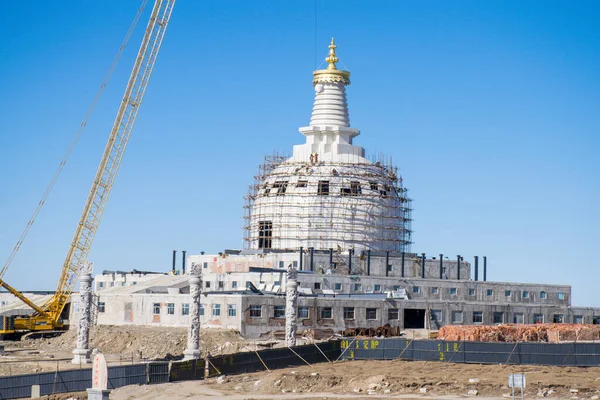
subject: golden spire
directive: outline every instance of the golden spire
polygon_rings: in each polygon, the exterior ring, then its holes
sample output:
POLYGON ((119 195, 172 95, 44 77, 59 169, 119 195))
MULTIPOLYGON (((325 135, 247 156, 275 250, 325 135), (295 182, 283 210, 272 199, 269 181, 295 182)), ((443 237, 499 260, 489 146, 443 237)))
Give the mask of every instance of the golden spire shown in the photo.
POLYGON ((335 50, 337 46, 336 47, 334 39, 332 36, 331 42, 329 46, 330 51, 329 52, 329 56, 324 60, 329 63, 327 70, 337 70, 335 63, 339 61, 336 55, 336 54, 335 50))
POLYGON ((316 85, 317 83, 330 82, 342 82, 346 85, 350 84, 349 75, 350 77, 350 71, 338 70, 335 64, 340 60, 337 58, 335 41, 332 37, 329 47, 329 54, 325 60, 328 64, 327 69, 321 70, 317 70, 313 72, 314 79, 313 80, 313 84, 316 85))

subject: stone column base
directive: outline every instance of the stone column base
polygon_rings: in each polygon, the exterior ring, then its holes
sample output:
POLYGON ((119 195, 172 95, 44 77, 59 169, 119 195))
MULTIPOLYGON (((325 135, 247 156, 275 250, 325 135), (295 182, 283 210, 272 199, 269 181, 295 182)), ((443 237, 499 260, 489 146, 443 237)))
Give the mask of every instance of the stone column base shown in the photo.
POLYGON ((91 349, 74 349, 73 352, 74 356, 72 360, 71 359, 72 364, 76 364, 77 365, 82 364, 86 364, 91 362, 90 356, 91 352, 91 349))
POLYGON ((111 391, 112 390, 94 389, 87 389, 88 396, 88 400, 109 400, 109 395, 111 391))
POLYGON ((186 349, 184 352, 184 360, 200 359, 201 358, 201 354, 200 350, 196 349, 186 349))

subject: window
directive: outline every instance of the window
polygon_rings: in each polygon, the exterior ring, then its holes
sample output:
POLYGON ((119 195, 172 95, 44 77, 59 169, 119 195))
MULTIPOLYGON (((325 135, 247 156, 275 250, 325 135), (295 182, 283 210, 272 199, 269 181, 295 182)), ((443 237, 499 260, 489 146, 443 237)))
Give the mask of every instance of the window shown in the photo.
POLYGON ((457 295, 457 288, 453 287, 454 288, 450 288, 450 295, 457 295))
POLYGON ((182 315, 189 315, 189 303, 183 303, 182 306, 182 315))
POLYGON ((329 195, 329 181, 319 181, 318 186, 318 195, 329 195))
POLYGON ((136 285, 137 283, 138 282, 134 281, 133 280, 132 285, 136 285))
POLYGON ((462 323, 463 321, 463 315, 462 311, 452 311, 452 323, 462 323))
POLYGON ((367 308, 366 311, 366 319, 369 320, 373 320, 377 319, 377 309, 375 308, 367 308))
POLYGON ((212 309, 212 316, 215 317, 220 317, 220 304, 213 304, 212 309))
POLYGON ((298 309, 298 318, 301 319, 308 319, 309 317, 309 307, 307 306, 299 306, 298 309))
POLYGON ((472 323, 476 323, 480 324, 483 323, 483 313, 478 311, 474 311, 476 312, 473 312, 472 321, 472 323))
POLYGON ((314 289, 316 290, 320 290, 321 288, 321 283, 319 282, 315 282, 314 285, 314 289))
POLYGON ((99 282, 99 287, 102 288, 104 287, 104 282, 99 282))
POLYGON ((575 315, 573 321, 576 324, 583 324, 583 316, 581 315, 575 315))
POLYGON ((352 181, 351 184, 351 194, 355 196, 361 194, 362 192, 360 183, 357 181, 352 181))
POLYGON ((388 320, 398 320, 399 318, 399 309, 395 308, 390 308, 392 309, 388 309, 388 320))
POLYGON ((205 288, 208 288, 206 289, 210 288, 210 281, 206 281, 205 284, 205 288))
POLYGON ((344 307, 343 311, 345 320, 353 320, 355 317, 355 311, 354 307, 344 307))
POLYGON ((266 249, 271 248, 272 242, 272 221, 259 221, 258 234, 258 249, 264 248, 266 249))
POLYGON ((331 319, 332 317, 332 308, 330 307, 321 307, 320 310, 320 318, 323 319, 331 319))
POLYGON ((563 323, 564 321, 564 315, 562 314, 554 314, 553 317, 553 322, 556 323, 563 323))
POLYGON ((284 268, 285 266, 285 265, 284 261, 279 261, 279 268, 284 268))
POLYGON ((100 313, 104 313, 105 311, 105 302, 98 302, 98 312, 100 313))
POLYGON ((340 192, 341 196, 350 196, 351 194, 351 190, 348 188, 340 188, 340 192))
POLYGON ((391 265, 387 265, 387 269, 390 273, 393 269, 393 265, 389 264, 391 265))
POLYGON ((378 190, 378 184, 375 182, 369 182, 370 189, 376 191, 378 190))
POLYGON ((283 195, 285 194, 287 189, 288 181, 276 181, 273 185, 273 189, 277 189, 277 195, 283 195))
POLYGON ((525 290, 522 293, 522 298, 529 298, 530 296, 529 291, 525 290))
POLYGON ((219 289, 223 289, 224 287, 224 282, 222 281, 218 281, 218 287, 219 289))
POLYGON ((436 295, 439 293, 439 288, 437 287, 432 287, 431 290, 431 294, 436 295))
POLYGON ((231 283, 232 289, 234 289, 238 288, 238 282, 236 281, 232 281, 231 283))
POLYGON ((379 284, 375 284, 374 287, 374 291, 377 292, 381 292, 381 285, 379 284))
POLYGON ((596 316, 593 316, 592 319, 592 324, 596 325, 600 324, 600 317, 596 316))
POLYGON ((354 285, 354 289, 355 291, 359 291, 362 290, 362 285, 359 283, 355 283, 354 285))
POLYGON ((203 264, 203 268, 206 269, 208 268, 208 262, 204 262, 203 264))
POLYGON ((110 286, 113 287, 115 286, 115 283, 114 282, 110 282, 110 286))
POLYGON ((543 291, 541 291, 540 294, 540 299, 546 299, 547 297, 547 292, 543 291))
POLYGON ((475 289, 473 288, 469 288, 468 291, 468 295, 471 296, 475 296, 475 289))
POLYGON ((153 303, 153 314, 155 315, 159 315, 160 313, 160 303, 153 303))
POLYGON ((487 289, 486 293, 488 297, 493 296, 493 290, 491 289, 487 289))
POLYGON ((167 306, 167 314, 172 315, 174 315, 174 311, 175 307, 174 308, 174 303, 168 303, 167 306))
POLYGON ((281 281, 274 281, 274 286, 281 286, 281 281))
POLYGON ((558 300, 564 300, 565 296, 566 295, 562 292, 558 292, 557 295, 558 300))
POLYGON ((533 317, 533 323, 536 324, 540 324, 544 323, 544 315, 542 314, 534 314, 533 317))
POLYGON ((204 304, 200 304, 200 316, 204 316, 204 304))
POLYGON ((420 287, 418 286, 413 286, 412 289, 412 293, 416 294, 420 293, 420 287))
POLYGON ((400 290, 400 286, 398 285, 394 285, 393 287, 393 291, 398 291, 400 290))
POLYGON ((297 184, 296 183, 296 187, 307 187, 308 181, 304 180, 299 180, 297 184))
POLYGON ((121 282, 121 286, 124 286, 122 287, 126 286, 126 282, 121 282))
POLYGON ((439 322, 442 322, 442 311, 440 310, 431 310, 431 312, 430 316, 431 320, 439 322))
POLYGON ((496 324, 500 324, 504 323, 504 313, 502 312, 493 312, 493 323, 496 324))
POLYGON ((285 306, 274 306, 274 313, 273 317, 276 318, 285 318, 285 306))
POLYGON ((250 317, 253 318, 258 318, 262 317, 262 306, 260 305, 251 305, 250 308, 250 317))
POLYGON ((524 314, 522 313, 514 313, 513 316, 513 323, 516 324, 524 324, 524 314))
POLYGON ((236 305, 234 304, 229 304, 228 307, 228 317, 236 317, 237 313, 236 305))
POLYGON ((334 286, 334 290, 341 290, 342 288, 342 284, 340 283, 335 283, 334 286))
POLYGON ((505 297, 510 297, 511 295, 511 290, 505 290, 505 297))
MULTIPOLYGON (((80 312, 80 303, 78 302, 74 302, 72 303, 73 309, 73 311, 76 313, 80 312)), ((6 305, 4 303, 6 302, 2 301, 0 304, 2 305, 6 305)))
POLYGON ((298 266, 298 261, 293 261, 292 265, 293 265, 294 268, 297 268, 298 266))

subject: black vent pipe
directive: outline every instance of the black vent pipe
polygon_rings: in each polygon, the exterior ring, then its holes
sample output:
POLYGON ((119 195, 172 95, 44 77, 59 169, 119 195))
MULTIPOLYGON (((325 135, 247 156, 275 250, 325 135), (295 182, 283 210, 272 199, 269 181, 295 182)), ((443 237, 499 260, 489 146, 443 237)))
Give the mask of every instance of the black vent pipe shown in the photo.
POLYGON ((349 256, 348 267, 348 274, 350 275, 352 272, 352 261, 353 249, 349 249, 348 252, 349 256))
POLYGON ((304 247, 300 246, 299 251, 299 270, 302 271, 303 269, 303 248, 304 247))
POLYGON ((475 276, 474 280, 477 281, 478 281, 478 256, 474 256, 474 270, 475 276))
POLYGON ((459 255, 457 255, 457 280, 460 280, 461 278, 461 274, 460 276, 461 270, 461 256, 459 255))
POLYGON ((174 250, 173 251, 172 269, 173 274, 174 273, 176 269, 176 252, 178 251, 174 250))
POLYGON ((405 252, 402 252, 401 255, 401 277, 404 277, 405 275, 405 252))
POLYGON ((442 279, 443 279, 443 254, 440 254, 439 257, 440 257, 439 274, 439 278, 442 279))
POLYGON ((421 267, 421 278, 425 278, 425 267, 426 255, 425 253, 421 253, 422 258, 421 267))
POLYGON ((385 268, 385 275, 386 277, 389 276, 389 251, 386 251, 385 268))
POLYGON ((371 250, 367 250, 367 275, 370 275, 371 263, 371 250))
POLYGON ((485 256, 483 256, 483 281, 487 281, 487 257, 485 256))
POLYGON ((310 271, 313 272, 314 270, 314 248, 312 247, 309 248, 310 252, 310 271))
POLYGON ((182 274, 185 274, 186 268, 186 250, 182 251, 182 274))

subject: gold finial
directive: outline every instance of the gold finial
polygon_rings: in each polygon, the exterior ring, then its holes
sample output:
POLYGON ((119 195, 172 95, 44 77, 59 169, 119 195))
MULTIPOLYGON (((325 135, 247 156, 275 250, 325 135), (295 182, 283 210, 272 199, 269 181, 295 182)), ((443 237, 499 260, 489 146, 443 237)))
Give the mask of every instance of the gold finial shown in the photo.
POLYGON ((329 63, 327 70, 335 70, 337 69, 335 64, 339 61, 336 55, 336 54, 335 50, 337 46, 336 47, 334 39, 332 36, 331 42, 329 46, 330 52, 329 50, 329 55, 326 59, 325 61, 329 63))
POLYGON ((327 69, 313 71, 313 85, 316 85, 317 83, 336 82, 341 82, 346 85, 350 85, 350 71, 338 70, 335 64, 339 61, 336 54, 336 47, 335 42, 333 37, 329 46, 329 54, 325 60, 328 64, 327 69))

